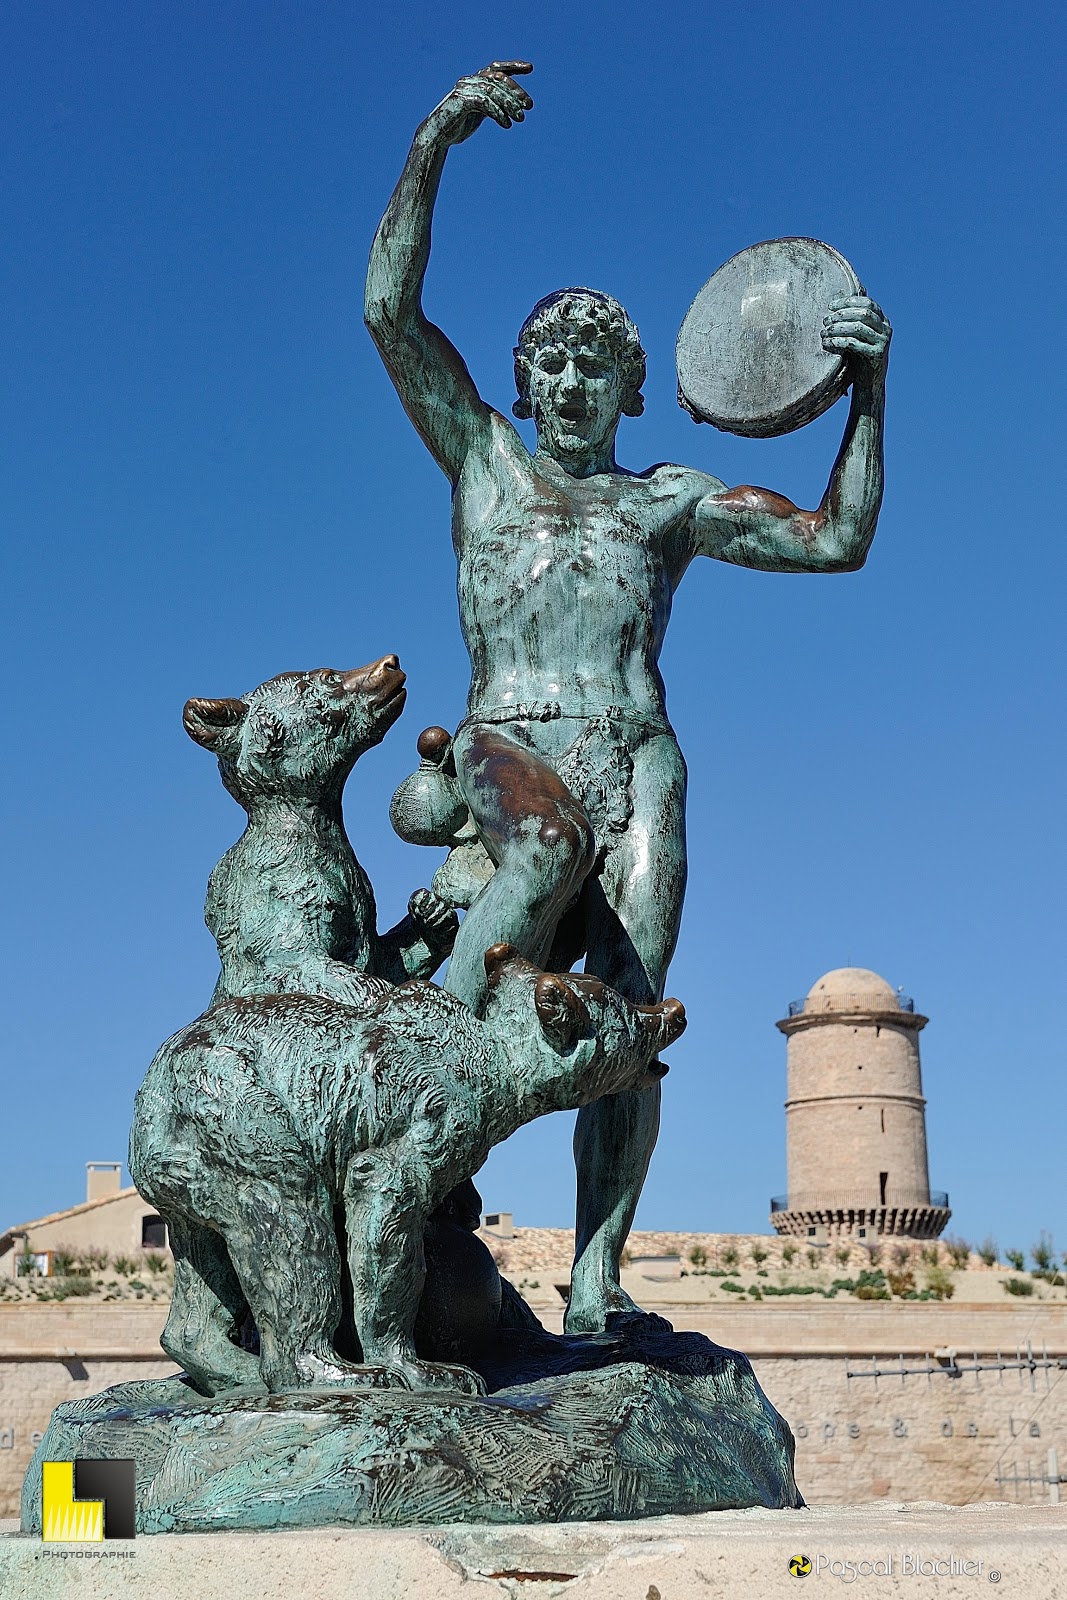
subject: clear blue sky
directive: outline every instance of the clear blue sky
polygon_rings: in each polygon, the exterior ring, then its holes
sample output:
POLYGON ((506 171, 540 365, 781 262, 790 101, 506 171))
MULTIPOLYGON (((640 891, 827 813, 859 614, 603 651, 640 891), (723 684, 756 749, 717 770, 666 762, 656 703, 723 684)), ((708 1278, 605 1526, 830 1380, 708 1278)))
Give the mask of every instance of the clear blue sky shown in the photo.
MULTIPOLYGON (((620 458, 631 467, 675 459, 817 503, 835 452, 845 408, 781 442, 740 441, 694 425, 674 402, 673 337, 692 296, 719 263, 754 240, 795 233, 824 237, 848 256, 893 320, 885 511, 864 572, 835 578, 762 575, 698 562, 680 593, 664 659, 671 711, 690 765, 691 874, 683 936, 670 981, 692 1018, 666 1084, 664 1128, 638 1224, 759 1230, 784 1179, 784 1043, 772 1023, 827 968, 863 964, 906 988, 933 1020, 923 1036, 932 1182, 951 1191, 956 1231, 1026 1246, 1047 1226, 1065 1248, 1063 518, 1063 8, 1052 4, 795 5, 392 4, 16 0, 0 16, 2 520, 5 536, 3 1059, 0 1226, 83 1199, 84 1161, 124 1156, 131 1097, 158 1043, 203 1009, 215 978, 214 947, 200 919, 205 880, 242 818, 179 721, 186 696, 240 693, 285 668, 356 665, 395 649, 411 675, 406 717, 349 783, 348 826, 389 923, 440 858, 395 839, 385 809, 424 725, 461 716, 468 666, 456 623, 446 485, 404 417, 360 321, 365 254, 416 124, 458 76, 497 56, 532 58, 535 112, 507 135, 491 124, 449 157, 427 303, 457 342, 487 399, 508 409, 514 332, 536 298, 560 284, 589 283, 619 295, 640 325, 649 354, 646 417, 623 423, 620 458)), ((573 1216, 567 1121, 529 1128, 490 1160, 483 1194, 522 1222, 567 1225, 573 1216)))

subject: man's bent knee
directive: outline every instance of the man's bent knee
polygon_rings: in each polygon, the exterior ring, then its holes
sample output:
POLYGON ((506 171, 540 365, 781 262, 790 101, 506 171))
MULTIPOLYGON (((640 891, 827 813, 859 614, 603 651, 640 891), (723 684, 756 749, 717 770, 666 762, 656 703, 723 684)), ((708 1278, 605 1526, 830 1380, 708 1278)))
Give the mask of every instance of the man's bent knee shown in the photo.
POLYGON ((563 862, 577 870, 584 876, 593 862, 595 855, 595 846, 591 826, 581 812, 576 810, 570 813, 560 813, 543 821, 538 831, 538 842, 555 860, 563 862))

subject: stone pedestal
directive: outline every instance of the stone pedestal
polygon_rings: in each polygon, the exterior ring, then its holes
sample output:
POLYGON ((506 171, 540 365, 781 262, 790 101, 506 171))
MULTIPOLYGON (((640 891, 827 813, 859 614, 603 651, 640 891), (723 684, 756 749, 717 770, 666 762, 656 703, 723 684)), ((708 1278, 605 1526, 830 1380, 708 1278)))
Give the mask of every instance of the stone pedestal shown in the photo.
POLYGON ((567 1338, 522 1331, 498 1338, 479 1364, 491 1391, 487 1397, 393 1389, 321 1389, 274 1395, 243 1389, 212 1399, 198 1395, 184 1378, 118 1385, 90 1399, 59 1406, 25 1479, 23 1528, 40 1529, 41 1461, 133 1457, 137 1467, 138 1531, 146 1533, 481 1522, 502 1524, 637 1518, 738 1507, 793 1508, 801 1503, 793 1477, 794 1442, 790 1430, 762 1393, 746 1358, 694 1334, 673 1334, 649 1317, 616 1334, 567 1338))
POLYGON ((965 1507, 880 1503, 851 1507, 822 1507, 783 1512, 752 1510, 623 1522, 576 1523, 519 1527, 480 1526, 409 1529, 340 1529, 184 1535, 92 1546, 45 1547, 36 1536, 0 1530, 0 1592, 6 1600, 133 1600, 193 1596, 198 1600, 492 1600, 646 1600, 657 1593, 665 1600, 793 1600, 806 1592, 789 1573, 793 1556, 808 1556, 812 1594, 845 1592, 892 1600, 973 1600, 1001 1594, 1044 1600, 1062 1596, 1067 1560, 1067 1507, 976 1505, 965 1507), (861 1572, 852 1580, 844 1563, 889 1563, 889 1574, 861 1572))

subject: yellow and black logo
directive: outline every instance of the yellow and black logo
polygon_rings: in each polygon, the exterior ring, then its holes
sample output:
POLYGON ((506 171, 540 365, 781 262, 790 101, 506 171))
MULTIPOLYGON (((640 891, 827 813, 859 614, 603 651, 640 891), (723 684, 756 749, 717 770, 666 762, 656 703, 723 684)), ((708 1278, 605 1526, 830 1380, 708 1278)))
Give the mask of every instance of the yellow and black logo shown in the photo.
POLYGON ((136 1534, 135 1462, 131 1459, 103 1460, 82 1458, 71 1462, 43 1462, 42 1467, 42 1539, 47 1542, 97 1542, 107 1539, 131 1539, 136 1534))
POLYGON ((789 1562, 789 1573, 796 1578, 804 1578, 811 1574, 812 1566, 811 1559, 804 1555, 794 1555, 789 1562))

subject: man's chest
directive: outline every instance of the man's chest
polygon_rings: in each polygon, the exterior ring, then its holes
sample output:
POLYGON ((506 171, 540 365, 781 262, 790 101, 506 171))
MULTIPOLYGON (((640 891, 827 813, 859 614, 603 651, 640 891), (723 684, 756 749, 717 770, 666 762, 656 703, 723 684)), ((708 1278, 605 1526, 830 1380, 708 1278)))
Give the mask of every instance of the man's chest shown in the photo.
POLYGON ((533 473, 478 486, 455 505, 457 541, 463 574, 483 588, 513 590, 516 582, 532 593, 563 586, 572 594, 598 590, 610 604, 610 596, 629 593, 651 596, 668 580, 669 550, 677 518, 676 509, 651 493, 641 480, 604 478, 564 485, 533 473))

